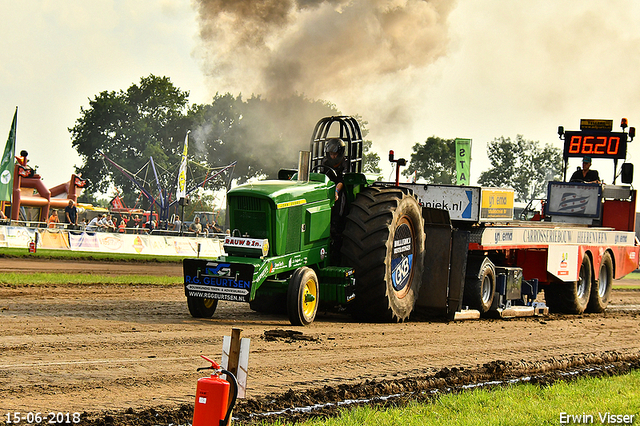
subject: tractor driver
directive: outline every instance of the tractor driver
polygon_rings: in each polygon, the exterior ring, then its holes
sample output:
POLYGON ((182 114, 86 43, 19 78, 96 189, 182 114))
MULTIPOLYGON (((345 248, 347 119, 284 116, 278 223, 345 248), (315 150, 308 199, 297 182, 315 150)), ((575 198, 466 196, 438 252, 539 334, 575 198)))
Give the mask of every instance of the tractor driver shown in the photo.
POLYGON ((345 148, 346 146, 343 140, 339 138, 331 138, 326 141, 325 148, 325 154, 322 165, 333 170, 334 173, 326 173, 336 185, 335 196, 335 201, 338 202, 344 188, 344 175, 348 170, 348 162, 345 157, 345 148))
POLYGON ((335 203, 332 210, 330 231, 331 235, 331 256, 334 262, 339 262, 340 251, 342 244, 342 235, 345 225, 345 214, 347 198, 345 193, 344 174, 349 171, 349 164, 348 160, 345 156, 345 142, 339 138, 331 138, 326 141, 325 148, 325 155, 322 164, 325 168, 325 174, 336 184, 335 193, 335 203), (328 170, 331 169, 333 173, 328 170))

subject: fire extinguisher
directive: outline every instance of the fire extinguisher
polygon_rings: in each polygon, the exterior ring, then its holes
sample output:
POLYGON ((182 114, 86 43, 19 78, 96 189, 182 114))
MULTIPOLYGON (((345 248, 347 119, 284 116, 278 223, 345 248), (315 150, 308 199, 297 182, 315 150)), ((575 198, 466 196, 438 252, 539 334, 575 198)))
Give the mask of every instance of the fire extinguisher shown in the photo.
POLYGON ((38 238, 38 234, 36 232, 35 237, 35 239, 30 241, 28 245, 28 252, 31 253, 36 253, 37 249, 38 238))
POLYGON ((238 385, 235 376, 230 372, 224 369, 214 361, 206 357, 201 355, 201 357, 210 362, 212 366, 199 368, 196 370, 198 371, 210 369, 214 370, 210 377, 203 377, 198 380, 197 385, 194 412, 192 426, 227 426, 238 395, 238 385), (219 374, 226 374, 228 379, 233 383, 234 390, 231 402, 229 404, 229 395, 230 383, 220 378, 219 374))

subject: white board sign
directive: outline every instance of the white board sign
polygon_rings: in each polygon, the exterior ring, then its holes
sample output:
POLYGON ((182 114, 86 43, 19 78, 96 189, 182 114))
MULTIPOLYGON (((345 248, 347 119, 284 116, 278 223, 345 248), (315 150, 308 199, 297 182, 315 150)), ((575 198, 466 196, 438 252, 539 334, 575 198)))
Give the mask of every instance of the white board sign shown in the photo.
POLYGON ((550 245, 548 249, 547 266, 547 271, 559 279, 565 282, 578 281, 578 252, 579 246, 571 245, 550 245))
POLYGON ((402 183, 401 186, 411 188, 419 199, 420 203, 423 207, 427 207, 448 210, 451 220, 475 222, 479 222, 480 210, 480 187, 445 185, 437 185, 409 183, 402 183))

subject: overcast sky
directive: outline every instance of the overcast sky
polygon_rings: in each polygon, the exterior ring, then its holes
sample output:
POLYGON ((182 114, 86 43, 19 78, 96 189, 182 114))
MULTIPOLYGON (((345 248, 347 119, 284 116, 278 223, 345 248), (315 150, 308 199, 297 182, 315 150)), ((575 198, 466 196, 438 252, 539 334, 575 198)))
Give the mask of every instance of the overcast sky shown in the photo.
MULTIPOLYGON (((80 115, 80 108, 101 91, 125 89, 149 74, 169 77, 176 86, 191 93, 191 103, 207 103, 216 92, 271 93, 286 84, 313 97, 332 101, 344 114, 359 114, 369 122, 370 136, 383 161, 389 148, 408 159, 413 144, 433 135, 445 138, 473 138, 472 183, 487 166, 486 143, 499 136, 524 138, 562 146, 556 134, 558 124, 577 131, 580 118, 613 118, 616 131, 621 117, 627 117, 631 126, 640 126, 640 3, 629 0, 534 1, 482 0, 435 1, 407 0, 300 1, 315 6, 297 9, 265 35, 266 45, 234 51, 233 24, 226 29, 226 37, 200 38, 200 28, 214 22, 218 30, 224 29, 217 10, 203 10, 211 1, 146 0, 114 1, 0 0, 2 48, 0 52, 0 135, 5 143, 15 107, 19 107, 16 151, 26 149, 48 187, 67 181, 80 159, 72 148, 69 130, 80 115), (302 58, 333 57, 330 68, 325 60, 306 67, 298 65, 295 79, 279 72, 280 80, 251 78, 261 66, 268 71, 294 53, 302 58), (339 89, 323 78, 340 66, 343 72, 333 74, 339 89), (327 22, 333 23, 332 33, 338 33, 340 44, 326 35, 327 22), (390 7, 397 11, 392 22, 385 13, 390 7), (229 69, 238 54, 239 62, 242 69, 229 69), (383 25, 375 26, 381 16, 386 17, 383 25), (350 59, 360 65, 347 67, 350 59)), ((606 182, 612 182, 612 168, 601 159, 593 162, 606 182)), ((630 162, 640 158, 640 139, 629 147, 630 162)))

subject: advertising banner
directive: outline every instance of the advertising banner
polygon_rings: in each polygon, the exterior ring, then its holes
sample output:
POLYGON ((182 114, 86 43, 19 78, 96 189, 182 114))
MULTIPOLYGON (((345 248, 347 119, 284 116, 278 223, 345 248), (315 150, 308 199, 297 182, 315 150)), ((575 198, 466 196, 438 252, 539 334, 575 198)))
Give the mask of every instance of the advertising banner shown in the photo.
POLYGON ((456 183, 459 185, 469 185, 470 179, 471 144, 471 139, 467 139, 455 138, 456 152, 456 183))
POLYGON ((474 222, 479 221, 480 191, 480 187, 445 185, 417 184, 403 183, 402 186, 411 188, 419 200, 421 206, 426 207, 448 210, 451 220, 456 220, 474 222))
POLYGON ((504 220, 512 220, 514 211, 514 189, 498 189, 482 188, 481 205, 481 220, 487 221, 504 220))
POLYGON ((215 258, 223 254, 223 240, 216 238, 206 238, 112 233, 100 232, 69 231, 61 229, 37 229, 24 227, 0 226, 0 247, 23 248, 27 249, 30 242, 35 241, 37 234, 38 248, 111 253, 157 255, 171 256, 215 258))
POLYGON ((44 230, 38 230, 39 238, 39 248, 54 249, 70 249, 68 233, 62 230, 54 230, 46 229, 44 230))

